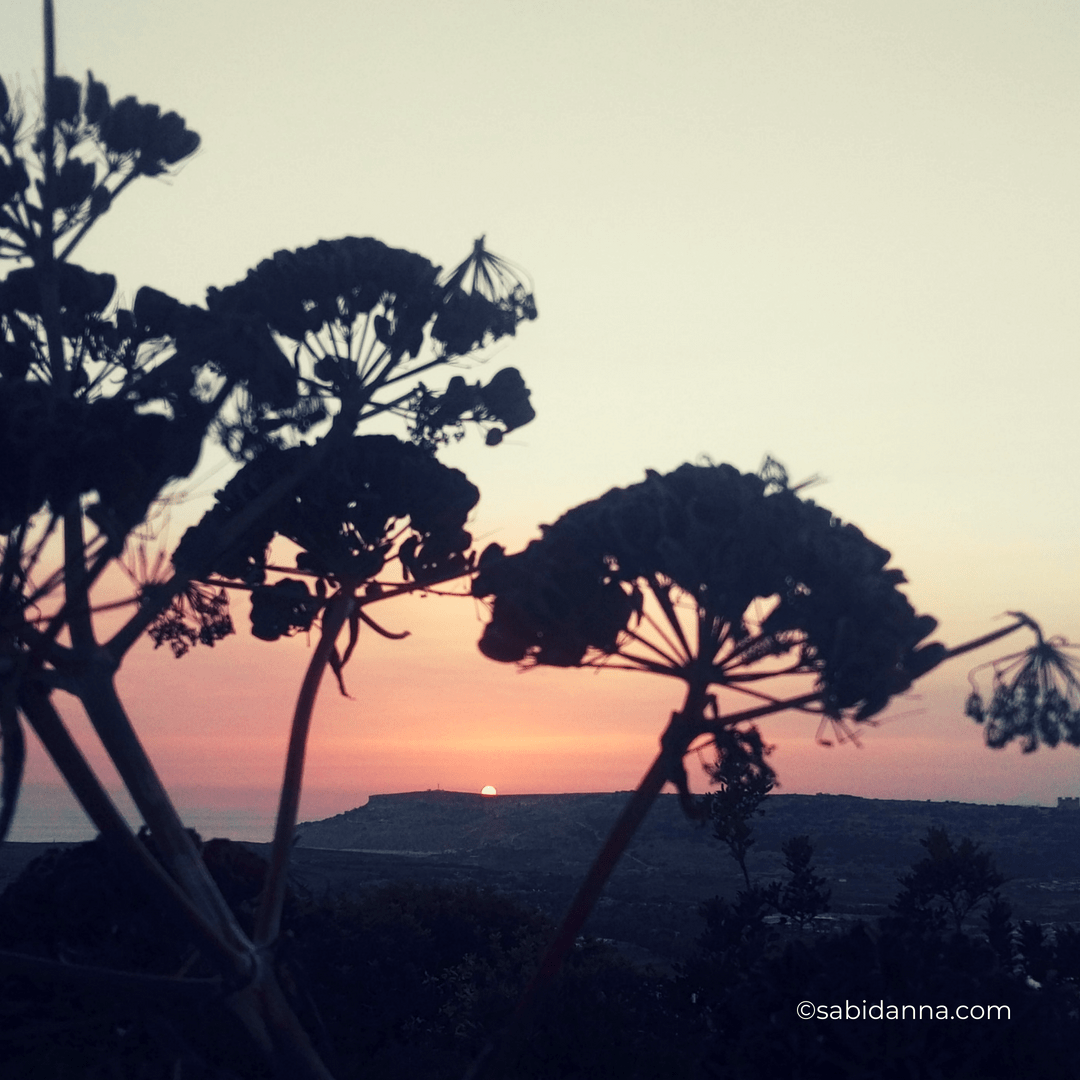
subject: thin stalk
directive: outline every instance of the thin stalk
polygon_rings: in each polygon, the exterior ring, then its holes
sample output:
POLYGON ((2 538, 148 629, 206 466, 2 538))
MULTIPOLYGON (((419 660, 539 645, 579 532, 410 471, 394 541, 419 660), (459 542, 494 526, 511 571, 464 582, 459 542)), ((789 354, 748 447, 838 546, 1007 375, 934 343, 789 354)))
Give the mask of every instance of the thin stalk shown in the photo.
POLYGON ((117 187, 110 192, 109 200, 104 209, 89 216, 63 250, 60 255, 61 260, 66 259, 98 219, 112 207, 114 201, 127 186, 134 181, 139 174, 134 170, 121 181, 117 187))
MULTIPOLYGON (((663 664, 629 652, 621 648, 617 653, 613 654, 629 661, 638 669, 656 674, 672 675, 679 678, 685 678, 685 669, 680 666, 673 666, 669 664, 663 664)), ((610 666, 601 664, 598 666, 610 666)))
POLYGON ((354 607, 352 593, 342 590, 331 597, 324 612, 321 636, 305 675, 294 712, 269 867, 255 922, 254 942, 258 948, 275 940, 279 931, 286 885, 286 877, 298 813, 307 740, 311 718, 322 677, 329 662, 337 637, 354 607))
POLYGON ((670 649, 672 653, 679 657, 679 664, 680 666, 686 662, 688 658, 684 655, 680 655, 680 647, 669 637, 660 623, 650 615, 647 611, 642 611, 642 621, 647 622, 659 636, 666 646, 670 649))
POLYGON ((950 649, 944 655, 939 663, 974 650, 982 646, 1002 638, 1023 627, 1035 628, 1033 622, 1026 616, 1020 616, 1015 623, 950 649))
POLYGON ((671 601, 669 592, 659 584, 657 577, 654 573, 647 578, 648 585, 682 646, 687 663, 694 654, 689 644, 671 601))
POLYGON ((681 662, 673 656, 643 636, 628 628, 624 632, 630 637, 667 661, 669 666, 674 668, 678 668, 682 667, 681 662))
POLYGON ((59 326, 58 280, 54 251, 54 217, 56 178, 55 145, 56 116, 55 111, 55 28, 52 0, 44 0, 43 10, 45 81, 44 96, 45 100, 44 151, 42 156, 43 178, 41 195, 42 219, 39 242, 35 249, 29 253, 38 272, 42 303, 42 318, 45 326, 50 372, 53 386, 63 395, 67 396, 70 386, 59 326))
POLYGON ((219 978, 181 978, 172 976, 135 973, 26 955, 0 950, 0 969, 46 977, 50 979, 88 985, 96 991, 102 988, 143 998, 148 994, 156 996, 166 996, 175 1000, 207 1001, 221 994, 225 986, 219 978))

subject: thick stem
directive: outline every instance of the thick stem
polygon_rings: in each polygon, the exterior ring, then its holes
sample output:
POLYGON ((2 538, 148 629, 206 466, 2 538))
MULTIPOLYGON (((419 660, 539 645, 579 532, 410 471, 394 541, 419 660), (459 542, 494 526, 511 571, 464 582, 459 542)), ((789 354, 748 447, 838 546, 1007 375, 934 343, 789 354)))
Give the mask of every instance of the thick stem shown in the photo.
POLYGON ((498 1041, 489 1041, 466 1075, 465 1080, 481 1080, 509 1073, 540 1004, 582 929, 619 859, 667 780, 668 766, 665 753, 661 751, 624 808, 582 883, 553 939, 542 957, 536 972, 520 998, 510 1021, 498 1041))
POLYGON ((669 778, 667 755, 662 751, 657 757, 620 814, 573 900, 556 934, 539 964, 536 974, 515 1009, 517 1014, 531 1012, 533 1002, 557 974, 565 957, 575 942, 620 858, 669 778))
MULTIPOLYGON (((693 739, 712 728, 704 719, 708 683, 690 684, 682 711, 674 713, 661 739, 661 751, 622 811, 574 898, 555 936, 541 960, 536 973, 520 999, 509 1024, 498 1043, 489 1042, 466 1075, 466 1080, 494 1077, 511 1066, 539 1006, 596 903, 606 883, 626 848, 665 784, 683 775, 682 758, 693 739)), ((799 706, 821 696, 815 693, 725 717, 726 725, 799 706)))
POLYGON ((521 996, 509 1024, 498 1044, 490 1042, 467 1073, 466 1080, 497 1076, 512 1065, 536 1012, 588 918, 623 853, 666 783, 674 777, 673 766, 681 767, 682 753, 700 728, 705 701, 705 687, 690 685, 683 711, 672 714, 671 721, 661 740, 662 749, 617 819, 540 962, 537 971, 521 996))
MULTIPOLYGON (((142 872, 145 881, 189 929, 225 980, 242 988, 226 1000, 226 1007, 235 1015, 263 1058, 291 1080, 334 1080, 318 1056, 283 995, 271 967, 247 946, 241 950, 229 945, 131 831, 90 768, 43 690, 24 683, 20 697, 20 707, 71 789, 105 840, 142 872)), ((200 994, 202 984, 177 983, 163 983, 161 989, 167 994, 200 994)), ((133 987, 146 977, 132 975, 129 981, 133 987)), ((157 991, 155 982, 144 982, 143 989, 157 991)))
POLYGON ((79 695, 94 728, 117 769, 140 813, 150 829, 165 865, 197 907, 209 918, 229 945, 238 950, 247 950, 249 944, 209 874, 192 838, 184 827, 131 724, 116 694, 110 669, 104 665, 92 663, 84 678, 80 680, 79 695))
POLYGON ((86 654, 96 647, 90 608, 81 499, 76 495, 65 510, 63 526, 64 564, 64 607, 74 649, 86 654))
POLYGON ((243 982, 251 976, 253 959, 249 951, 230 948, 202 914, 169 876, 134 834, 110 798, 69 733, 45 691, 25 682, 19 695, 20 708, 71 790, 103 838, 117 853, 142 871, 145 879, 158 895, 192 931, 201 946, 226 978, 243 982))
POLYGON ((294 712, 269 868, 255 923, 254 939, 256 946, 263 946, 275 940, 279 930, 286 885, 286 877, 298 813, 308 732, 319 687, 337 638, 355 603, 353 596, 343 590, 332 597, 325 608, 320 639, 306 671, 294 712))

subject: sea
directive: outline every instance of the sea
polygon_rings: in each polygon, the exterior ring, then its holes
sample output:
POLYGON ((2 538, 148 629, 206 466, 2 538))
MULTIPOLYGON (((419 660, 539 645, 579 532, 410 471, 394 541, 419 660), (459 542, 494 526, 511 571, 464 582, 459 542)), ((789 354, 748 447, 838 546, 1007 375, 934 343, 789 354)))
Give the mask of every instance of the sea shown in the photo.
MULTIPOLYGON (((204 839, 220 837, 259 843, 271 841, 276 814, 276 793, 268 790, 205 789, 182 789, 170 793, 185 825, 196 830, 204 839)), ((26 783, 21 790, 13 823, 7 837, 11 842, 76 843, 93 839, 98 832, 66 787, 26 783)), ((301 803, 300 821, 325 818, 363 804, 368 796, 363 793, 316 793, 301 803)), ((138 828, 143 821, 125 790, 109 791, 111 798, 133 828, 138 828)))

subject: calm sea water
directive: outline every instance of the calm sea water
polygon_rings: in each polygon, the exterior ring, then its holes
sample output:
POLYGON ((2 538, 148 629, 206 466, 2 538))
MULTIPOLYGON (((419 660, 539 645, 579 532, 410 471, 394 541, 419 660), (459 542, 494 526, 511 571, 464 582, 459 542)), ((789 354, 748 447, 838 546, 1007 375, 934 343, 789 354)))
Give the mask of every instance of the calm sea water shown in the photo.
MULTIPOLYGON (((275 793, 271 791, 207 790, 173 792, 173 797, 184 823, 205 838, 220 837, 256 842, 267 842, 272 838, 275 816, 275 793)), ((66 788, 28 784, 23 787, 8 840, 22 842, 79 842, 93 839, 97 831, 66 788)), ((315 794, 301 806, 301 820, 317 820, 363 804, 368 796, 358 793, 315 794)), ((125 792, 110 791, 111 797, 133 827, 141 826, 142 820, 125 792)))

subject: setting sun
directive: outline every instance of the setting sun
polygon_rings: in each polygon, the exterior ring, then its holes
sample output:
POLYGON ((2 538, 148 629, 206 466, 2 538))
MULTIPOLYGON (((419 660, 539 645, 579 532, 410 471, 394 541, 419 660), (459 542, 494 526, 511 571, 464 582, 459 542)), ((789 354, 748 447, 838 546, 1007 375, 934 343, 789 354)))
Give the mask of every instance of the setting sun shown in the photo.
POLYGON ((481 795, 486 796, 495 796, 497 793, 495 787, 491 785, 487 785, 481 790, 481 795))

